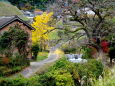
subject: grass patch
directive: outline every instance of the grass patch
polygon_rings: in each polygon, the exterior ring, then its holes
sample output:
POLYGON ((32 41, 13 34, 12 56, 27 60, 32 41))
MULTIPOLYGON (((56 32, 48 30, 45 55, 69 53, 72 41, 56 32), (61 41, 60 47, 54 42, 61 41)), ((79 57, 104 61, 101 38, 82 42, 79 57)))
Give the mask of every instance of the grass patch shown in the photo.
POLYGON ((92 86, 115 86, 115 76, 114 71, 115 73, 115 67, 111 68, 107 68, 106 66, 106 69, 104 71, 103 77, 101 77, 97 80, 94 80, 94 85, 92 86))
POLYGON ((17 15, 18 16, 22 19, 26 21, 29 20, 29 19, 25 17, 21 11, 15 6, 14 6, 9 3, 0 1, 0 16, 12 16, 17 15))
POLYGON ((2 2, 0 2, 0 16, 6 16, 19 15, 23 15, 21 11, 15 6, 12 5, 8 3, 2 2))
POLYGON ((42 51, 44 52, 39 52, 37 57, 37 61, 40 61, 45 59, 48 58, 48 52, 42 51))

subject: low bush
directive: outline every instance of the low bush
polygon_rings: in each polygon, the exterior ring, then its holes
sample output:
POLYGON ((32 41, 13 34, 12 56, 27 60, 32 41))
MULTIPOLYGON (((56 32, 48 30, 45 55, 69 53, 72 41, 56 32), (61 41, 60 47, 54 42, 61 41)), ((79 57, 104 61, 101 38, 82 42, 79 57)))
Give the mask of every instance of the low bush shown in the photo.
POLYGON ((72 76, 67 70, 63 69, 63 70, 60 69, 58 70, 51 71, 41 76, 39 80, 41 81, 39 82, 43 85, 41 86, 74 86, 74 82, 72 76))
POLYGON ((79 64, 75 64, 76 66, 77 71, 78 70, 80 77, 86 76, 87 77, 96 77, 97 78, 101 75, 102 75, 103 70, 103 66, 101 62, 101 61, 96 60, 92 59, 93 60, 89 60, 87 63, 79 64))
POLYGON ((29 86, 28 83, 29 83, 27 79, 23 78, 19 78, 21 77, 17 78, 0 78, 0 86, 29 86))
POLYGON ((14 73, 22 70, 23 67, 19 66, 15 66, 17 67, 12 68, 12 70, 14 73))
POLYGON ((15 55, 9 58, 3 57, 1 57, 2 61, 1 59, 0 70, 0 76, 8 76, 22 70, 23 68, 28 66, 29 64, 29 60, 28 60, 22 56, 18 54, 15 54, 15 55))
MULTIPOLYGON (((74 79, 74 84, 78 86, 82 85, 81 84, 81 83, 84 85, 82 86, 87 86, 91 85, 91 83, 90 79, 93 78, 98 79, 100 75, 102 75, 103 70, 103 66, 101 62, 101 61, 96 60, 92 59, 93 60, 88 60, 88 62, 86 63, 81 63, 83 64, 79 63, 74 63, 70 62, 65 58, 63 58, 61 59, 54 64, 55 65, 51 67, 50 71, 62 70, 66 70, 67 72, 71 74, 72 78, 73 81, 74 79), (84 82, 83 84, 82 81, 84 82)), ((65 84, 64 86, 66 86, 65 84)))
POLYGON ((105 67, 104 69, 103 76, 100 76, 99 79, 95 79, 92 85, 93 86, 115 86, 115 77, 113 69, 114 71, 115 69, 115 67, 111 68, 105 67))
POLYGON ((0 58, 0 77, 2 76, 5 77, 3 76, 8 76, 22 70, 23 68, 29 65, 29 60, 26 59, 19 55, 15 55, 15 56, 9 58, 3 57, 0 58))
POLYGON ((40 50, 39 45, 37 44, 33 44, 32 47, 33 59, 36 60, 37 60, 37 55, 40 50))
POLYGON ((79 83, 83 82, 82 85, 85 86, 91 86, 93 78, 94 79, 98 79, 101 74, 102 76, 103 70, 103 66, 101 62, 102 61, 95 60, 91 59, 93 60, 89 60, 87 63, 79 64, 75 64, 76 66, 76 68, 78 72, 81 82, 79 83))
POLYGON ((76 53, 76 48, 66 48, 62 50, 65 51, 63 52, 67 54, 72 53, 76 53))
POLYGON ((8 76, 22 70, 24 67, 22 66, 10 67, 10 68, 6 66, 0 66, 0 77, 8 76))
POLYGON ((0 66, 0 77, 3 76, 5 76, 12 72, 13 71, 9 68, 5 66, 0 66))
POLYGON ((4 79, 5 78, 0 79, 0 86, 94 86, 96 85, 92 85, 93 80, 94 80, 98 79, 100 75, 102 75, 103 70, 103 66, 101 62, 102 61, 94 60, 90 60, 86 63, 75 63, 69 62, 66 58, 62 58, 54 64, 51 68, 49 68, 48 72, 47 72, 43 74, 32 77, 28 79, 23 78, 19 78, 11 79, 10 78, 4 79))
POLYGON ((13 56, 11 58, 10 56, 10 61, 8 65, 10 67, 23 66, 29 66, 30 64, 28 63, 30 63, 28 59, 24 57, 17 53, 13 56))
POLYGON ((86 59, 91 59, 92 57, 92 53, 91 55, 92 49, 91 48, 84 46, 82 48, 83 57, 81 58, 86 59))

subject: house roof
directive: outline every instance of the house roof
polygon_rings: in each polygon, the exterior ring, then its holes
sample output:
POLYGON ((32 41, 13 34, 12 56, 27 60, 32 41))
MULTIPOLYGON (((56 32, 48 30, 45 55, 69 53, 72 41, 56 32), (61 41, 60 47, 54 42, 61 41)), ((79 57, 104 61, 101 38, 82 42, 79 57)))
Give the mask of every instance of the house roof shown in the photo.
POLYGON ((24 21, 20 18, 17 16, 13 16, 9 17, 4 17, 0 18, 0 29, 4 28, 6 26, 15 21, 17 21, 21 22, 25 25, 31 30, 35 30, 31 25, 24 21))

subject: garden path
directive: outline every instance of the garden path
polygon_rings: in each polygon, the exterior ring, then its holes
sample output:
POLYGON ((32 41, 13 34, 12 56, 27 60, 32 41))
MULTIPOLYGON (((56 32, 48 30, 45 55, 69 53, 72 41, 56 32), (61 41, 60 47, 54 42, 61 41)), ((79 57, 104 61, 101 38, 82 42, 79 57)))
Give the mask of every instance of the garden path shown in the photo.
POLYGON ((43 67, 44 67, 45 64, 55 62, 57 59, 58 61, 59 55, 56 53, 55 52, 61 45, 62 44, 57 44, 57 45, 51 48, 47 59, 43 60, 39 62, 31 62, 29 67, 26 68, 20 72, 14 75, 15 76, 21 75, 26 78, 27 78, 36 74, 37 70, 38 71, 43 67))

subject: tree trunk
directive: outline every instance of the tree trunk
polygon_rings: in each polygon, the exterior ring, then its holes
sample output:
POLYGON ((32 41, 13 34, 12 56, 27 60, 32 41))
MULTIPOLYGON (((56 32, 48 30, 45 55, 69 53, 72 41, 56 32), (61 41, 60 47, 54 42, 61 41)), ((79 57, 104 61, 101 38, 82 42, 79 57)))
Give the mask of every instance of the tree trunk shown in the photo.
POLYGON ((102 49, 100 51, 99 49, 98 55, 98 59, 100 59, 105 66, 107 63, 107 57, 105 53, 104 53, 102 49))
POLYGON ((112 58, 110 58, 110 64, 112 67, 112 58))

